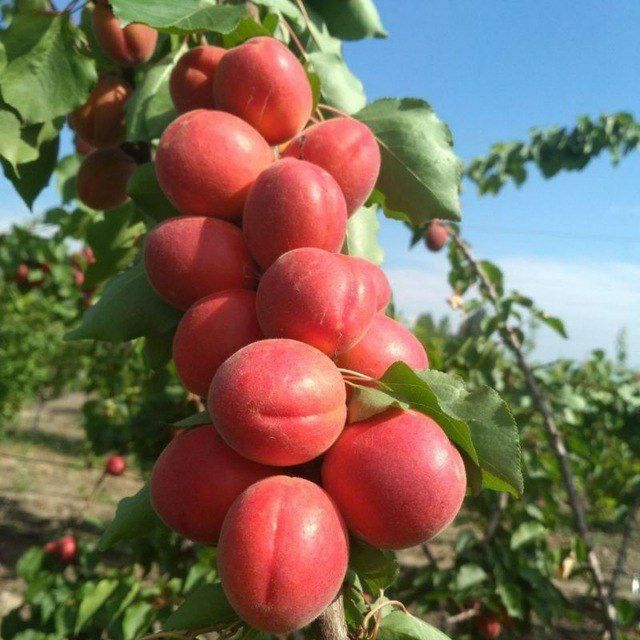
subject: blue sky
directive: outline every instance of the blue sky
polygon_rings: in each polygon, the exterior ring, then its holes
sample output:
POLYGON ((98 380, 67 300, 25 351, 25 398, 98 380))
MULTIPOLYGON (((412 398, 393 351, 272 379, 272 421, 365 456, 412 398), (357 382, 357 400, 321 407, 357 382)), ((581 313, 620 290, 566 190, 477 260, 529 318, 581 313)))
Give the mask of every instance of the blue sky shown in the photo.
MULTIPOLYGON (((457 152, 465 161, 485 153, 493 142, 524 138, 532 126, 571 125, 577 115, 629 109, 638 117, 637 102, 640 91, 637 32, 640 21, 640 4, 635 0, 608 2, 576 1, 432 0, 378 0, 379 9, 390 38, 348 43, 344 51, 353 72, 363 80, 369 98, 414 96, 427 99, 453 130, 457 152)), ((564 342, 547 331, 540 331, 538 357, 549 360, 560 356, 583 357, 593 347, 613 348, 616 333, 626 325, 633 362, 640 362, 640 153, 635 153, 614 168, 604 155, 580 173, 567 173, 545 182, 533 168, 527 181, 519 190, 510 185, 497 197, 477 197, 472 184, 467 184, 463 196, 463 234, 471 241, 478 256, 493 260, 503 268, 507 285, 533 296, 549 313, 565 318, 571 339, 564 342)), ((400 310, 410 319, 422 311, 447 314, 446 256, 429 254, 419 247, 409 252, 407 233, 399 223, 382 220, 382 241, 388 253, 385 267, 391 276, 400 310)), ((0 228, 29 214, 4 179, 0 184, 0 228)), ((35 203, 38 211, 56 203, 52 188, 35 203)))

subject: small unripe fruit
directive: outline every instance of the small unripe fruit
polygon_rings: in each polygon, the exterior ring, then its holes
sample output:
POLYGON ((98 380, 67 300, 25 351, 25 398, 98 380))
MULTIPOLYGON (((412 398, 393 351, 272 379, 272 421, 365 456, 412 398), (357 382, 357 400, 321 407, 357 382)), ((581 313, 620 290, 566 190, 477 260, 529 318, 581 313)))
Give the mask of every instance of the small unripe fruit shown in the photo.
POLYGON ((57 540, 56 550, 56 554, 59 560, 64 563, 69 564, 75 561, 77 554, 77 543, 75 537, 72 535, 66 535, 57 540))
POLYGON ((349 216, 359 209, 365 202, 374 188, 380 169, 381 158, 378 144, 371 130, 364 124, 352 118, 335 118, 313 125, 305 130, 284 149, 283 156, 299 158, 319 165, 332 175, 342 189, 346 202, 349 216))
POLYGON ((273 162, 274 157, 271 148, 255 129, 236 116, 218 111, 198 109, 181 115, 167 127, 160 140, 156 155, 156 170, 159 183, 166 196, 182 214, 215 217, 230 220, 239 220, 250 187, 259 174, 273 162))
POLYGON ((85 274, 79 269, 76 267, 72 267, 72 274, 74 282, 74 283, 77 287, 81 287, 84 282, 85 278, 85 274))
POLYGON ((134 160, 127 154, 119 148, 96 149, 84 158, 77 174, 77 191, 79 199, 88 207, 98 210, 108 210, 122 205, 128 200, 127 189, 127 183, 137 166, 134 160))
POLYGON ((373 378, 379 379, 392 364, 401 360, 414 370, 423 370, 428 368, 428 357, 422 344, 413 334, 400 323, 382 314, 377 314, 363 338, 350 349, 337 357, 336 363, 339 367, 360 372, 373 378))
POLYGON ((193 48, 181 56, 171 73, 169 80, 169 88, 172 100, 177 110, 182 113, 197 109, 214 109, 213 84, 215 74, 219 61, 226 52, 224 48, 208 45, 193 48))
POLYGON ((154 467, 150 482, 151 502, 156 513, 167 526, 187 538, 208 545, 216 545, 224 518, 233 501, 249 486, 276 471, 241 457, 223 442, 212 425, 205 425, 185 431, 171 440, 158 459, 154 467))
POLYGON ((128 84, 119 78, 102 76, 92 91, 86 103, 78 108, 69 115, 69 123, 71 128, 75 130, 85 144, 95 148, 103 148, 116 146, 125 141, 125 104, 131 95, 132 89, 128 84))
POLYGON ((374 287, 377 307, 378 312, 384 310, 391 301, 392 293, 391 286, 387 277, 383 270, 377 265, 363 258, 352 256, 352 261, 360 266, 371 279, 374 287))
POLYGON ((251 39, 227 52, 221 60, 215 75, 213 92, 216 108, 236 115, 255 127, 271 145, 275 145, 286 141, 300 132, 309 119, 313 106, 312 92, 305 70, 293 53, 275 38, 259 36, 251 39))
POLYGON ((186 310, 195 302, 209 295, 228 289, 252 289, 255 284, 255 269, 245 245, 242 233, 237 227, 225 221, 206 217, 178 217, 168 219, 156 227, 148 234, 145 249, 145 264, 149 282, 161 297, 178 309, 186 310))
POLYGON ((466 490, 466 473, 461 455, 442 430, 431 418, 415 411, 391 410, 365 421, 349 425, 324 458, 322 474, 324 487, 335 501, 352 533, 374 547, 392 549, 403 549, 419 544, 435 536, 452 522, 460 509, 466 490))
POLYGON ((58 545, 58 541, 56 540, 52 540, 45 543, 42 548, 43 548, 44 553, 51 554, 56 553, 57 551, 58 545))
POLYGON ((156 30, 144 24, 134 23, 122 28, 119 21, 108 4, 102 0, 96 2, 92 14, 92 25, 94 34, 99 45, 110 58, 122 67, 133 67, 148 61, 154 53, 158 35, 156 30))
POLYGON ((334 179, 323 169, 310 163, 289 158, 278 161, 260 174, 252 186, 245 204, 243 220, 243 231, 248 248, 256 262, 265 270, 281 255, 293 249, 305 247, 314 247, 333 252, 339 252, 344 242, 347 218, 345 201, 341 191, 334 179))
POLYGON ((188 390, 200 396, 206 396, 212 379, 221 364, 242 347, 263 338, 258 323, 255 308, 256 292, 240 289, 233 289, 214 294, 198 301, 190 307, 179 323, 173 342, 173 358, 179 377, 188 390))
POLYGON ((332 253, 317 248, 301 248, 286 253, 270 266, 261 279, 257 294, 257 312, 260 325, 265 335, 274 338, 289 338, 310 344, 329 356, 333 357, 350 348, 364 335, 375 315, 377 303, 373 281, 350 256, 332 253))
POLYGON ((222 529, 218 551, 218 563, 222 585, 230 603, 242 619, 252 626, 269 633, 286 634, 306 626, 326 608, 338 594, 347 569, 348 557, 348 540, 341 516, 329 497, 320 487, 304 479, 276 476, 258 482, 242 493, 229 510, 222 529))
POLYGON ((14 281, 19 284, 23 284, 26 282, 30 272, 29 266, 25 263, 21 263, 17 267, 13 277, 14 281))
POLYGON ((120 476, 125 472, 127 467, 125 458, 120 455, 111 455, 107 460, 105 467, 105 473, 112 476, 120 476))
POLYGON ((435 219, 429 222, 424 234, 425 243, 429 250, 436 252, 442 250, 448 239, 448 230, 439 220, 435 219))
POLYGON ((208 408, 214 424, 224 440, 237 452, 247 458, 265 464, 280 466, 296 465, 316 458, 330 447, 343 429, 346 419, 346 391, 342 377, 335 365, 327 356, 310 346, 297 341, 280 339, 255 342, 239 350, 221 365, 212 381, 208 396, 208 408))

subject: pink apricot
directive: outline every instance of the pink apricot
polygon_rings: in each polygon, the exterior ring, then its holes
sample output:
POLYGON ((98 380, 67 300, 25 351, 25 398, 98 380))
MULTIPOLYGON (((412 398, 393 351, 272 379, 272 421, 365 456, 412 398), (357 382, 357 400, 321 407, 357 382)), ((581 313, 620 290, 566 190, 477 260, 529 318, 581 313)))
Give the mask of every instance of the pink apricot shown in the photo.
POLYGON ((425 243, 429 250, 436 252, 442 250, 448 239, 448 230, 439 220, 433 219, 428 224, 424 234, 425 243))
POLYGON ((234 220, 240 219, 246 197, 252 184, 259 174, 273 162, 273 152, 264 139, 253 128, 236 116, 224 112, 202 109, 196 109, 180 116, 167 127, 160 140, 156 156, 156 170, 160 186, 168 198, 181 213, 189 215, 199 215, 234 220))
POLYGON ((188 539, 208 545, 216 545, 224 518, 233 501, 249 486, 276 471, 242 458, 223 442, 212 425, 204 425, 186 431, 169 443, 159 457, 154 467, 150 482, 151 502, 156 513, 167 526, 188 539))
POLYGON ((258 264, 266 269, 281 255, 290 250, 303 247, 315 247, 332 252, 339 252, 344 242, 347 218, 345 200, 338 185, 328 173, 319 167, 307 162, 289 158, 278 161, 260 174, 252 186, 245 204, 243 219, 243 232, 250 252, 258 264))
POLYGON ((380 311, 384 310, 390 302, 392 297, 392 291, 390 283, 384 271, 377 265, 363 258, 356 256, 352 256, 352 260, 356 263, 359 264, 372 280, 377 304, 377 310, 380 311))
POLYGON ((331 357, 349 349, 364 335, 375 315, 377 303, 374 285, 363 269, 350 256, 332 253, 316 248, 300 248, 288 252, 276 260, 263 275, 258 288, 256 304, 259 323, 265 335, 274 338, 289 338, 310 344, 331 357))
POLYGON ((423 370, 428 368, 428 358, 424 347, 414 335, 400 323, 382 314, 377 314, 363 338, 350 349, 337 357, 336 363, 339 367, 360 372, 373 378, 379 379, 392 364, 398 361, 404 362, 414 370, 423 370))
POLYGON ((227 52, 221 60, 216 73, 213 92, 216 108, 235 114, 256 128, 270 144, 278 144, 288 140, 300 132, 310 117, 313 105, 311 88, 303 66, 288 48, 274 38, 261 36, 253 38, 227 52))
POLYGON ((56 546, 55 552, 59 560, 66 564, 72 564, 76 559, 78 551, 77 539, 72 535, 65 535, 58 539, 56 546))
POLYGON ((344 427, 346 419, 346 391, 342 377, 335 365, 327 356, 310 346, 294 340, 279 339, 258 341, 243 347, 221 365, 212 380, 207 403, 213 423, 226 443, 246 458, 274 466, 289 466, 309 461, 326 451, 336 439, 344 427))
POLYGON ((209 295, 228 289, 252 289, 255 284, 254 267, 239 229, 230 223, 218 219, 202 217, 177 217, 166 220, 152 230, 147 237, 145 249, 145 264, 149 282, 161 297, 178 309, 186 310, 196 301, 209 295))
POLYGON ((244 289, 233 289, 213 294, 194 303, 182 318, 178 326, 173 342, 173 359, 179 377, 188 390, 200 396, 206 396, 212 379, 220 365, 240 348, 263 337, 258 324, 255 308, 255 292, 244 289))
POLYGON ((322 470, 323 486, 335 501, 352 534, 377 548, 400 549, 416 545, 435 536, 452 522, 460 509, 466 490, 466 471, 461 455, 442 430, 431 418, 415 411, 391 410, 365 421, 350 425, 325 456, 322 470))
POLYGON ((326 608, 338 594, 346 572, 348 560, 348 540, 342 518, 329 496, 318 486, 304 479, 281 476, 275 476, 258 482, 242 493, 229 510, 223 525, 218 548, 218 563, 222 585, 230 603, 242 619, 252 626, 269 633, 286 634, 306 626, 326 608))
POLYGON ((102 1, 95 3, 92 15, 92 25, 94 34, 99 45, 110 58, 122 67, 134 67, 148 61, 154 53, 158 35, 156 30, 144 24, 133 23, 122 28, 120 22, 113 12, 109 4, 102 1))
POLYGON ((182 113, 200 108, 209 109, 214 109, 213 92, 213 80, 220 60, 226 52, 225 48, 209 45, 194 47, 179 58, 169 77, 169 88, 172 100, 177 110, 182 113))
POLYGON ((284 149, 283 156, 299 158, 319 165, 331 174, 342 189, 347 205, 348 214, 351 215, 363 205, 373 190, 379 173, 381 160, 379 146, 371 130, 364 124, 352 118, 336 118, 312 125, 305 130, 284 149))

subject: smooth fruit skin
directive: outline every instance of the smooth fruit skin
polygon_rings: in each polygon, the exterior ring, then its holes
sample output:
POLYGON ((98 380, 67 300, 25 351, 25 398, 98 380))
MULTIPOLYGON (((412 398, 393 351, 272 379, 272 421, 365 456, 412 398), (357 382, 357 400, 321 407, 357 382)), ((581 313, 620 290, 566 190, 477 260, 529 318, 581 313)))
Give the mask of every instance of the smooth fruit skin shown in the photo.
POLYGON ((169 125, 161 137, 156 155, 156 172, 161 187, 167 197, 182 214, 189 215, 200 215, 239 221, 250 186, 259 174, 273 162, 273 152, 265 140, 249 125, 235 116, 224 112, 198 109, 181 115, 169 125))
POLYGON ((94 34, 99 45, 110 58, 122 67, 134 67, 148 61, 153 55, 159 33, 154 29, 144 24, 132 23, 121 29, 120 22, 107 3, 101 1, 95 3, 92 15, 92 25, 94 34))
POLYGON ((347 220, 346 205, 341 190, 331 175, 316 165, 291 158, 276 162, 260 174, 252 186, 245 204, 243 219, 243 231, 248 248, 256 262, 265 270, 280 256, 290 250, 303 247, 314 247, 333 252, 339 252, 344 242, 347 220))
POLYGON ((242 347, 263 338, 257 319, 255 308, 256 292, 240 289, 233 289, 214 294, 198 301, 190 307, 179 323, 173 342, 173 359, 178 375, 186 388, 197 395, 206 397, 213 376, 224 361, 242 347))
POLYGON ((237 227, 225 221, 206 217, 176 217, 164 221, 148 234, 145 247, 145 264, 149 282, 162 298, 178 309, 186 310, 198 300, 212 294, 229 289, 252 289, 255 284, 255 269, 245 245, 242 233, 237 227))
POLYGON ((424 234, 425 243, 428 249, 435 252, 440 251, 446 243, 448 239, 448 230, 439 220, 435 219, 429 222, 424 234))
POLYGON ((296 465, 313 459, 328 449, 340 434, 346 422, 346 391, 342 377, 335 365, 327 356, 310 346, 294 340, 278 339, 255 342, 241 349, 222 364, 213 378, 208 396, 208 409, 216 428, 227 444, 244 457, 265 464, 280 466, 296 465))
POLYGON ((334 500, 353 534, 374 547, 392 549, 403 549, 419 544, 435 536, 450 524, 460 509, 466 491, 466 474, 462 457, 440 427, 431 418, 415 411, 391 410, 365 421, 349 426, 325 456, 322 473, 324 487, 334 500))
POLYGON ((129 84, 116 77, 103 76, 99 79, 97 84, 92 91, 86 103, 74 110, 69 117, 69 124, 77 133, 85 144, 95 148, 103 148, 116 146, 125 141, 125 105, 132 93, 132 89, 129 84))
POLYGON ((181 113, 201 108, 214 109, 213 90, 213 82, 219 61, 226 52, 225 48, 209 45, 195 47, 188 51, 180 58, 170 74, 169 83, 170 94, 175 107, 181 113))
POLYGON ((107 460, 105 467, 105 473, 112 476, 121 476, 126 470, 127 466, 126 461, 124 457, 120 455, 111 455, 107 460))
POLYGON ((137 166, 135 162, 130 156, 116 146, 115 148, 98 149, 85 156, 77 174, 77 191, 79 199, 88 207, 98 210, 108 210, 122 205, 128 201, 127 188, 127 183, 137 166))
POLYGON ((377 305, 377 310, 380 311, 384 310, 390 302, 392 297, 392 291, 390 283, 384 271, 377 265, 363 258, 352 256, 352 260, 356 263, 358 263, 371 279, 373 283, 377 305))
POLYGON ((151 503, 158 516, 170 528, 188 539, 208 545, 216 545, 224 518, 233 501, 250 485, 274 473, 274 470, 241 457, 226 445, 219 437, 212 424, 187 430, 169 443, 157 460, 152 473, 150 483, 151 503))
POLYGON ((96 149, 78 136, 77 135, 74 140, 75 147, 78 154, 84 156, 90 153, 96 149))
POLYGON ((285 634, 304 627, 322 613, 338 594, 347 569, 348 557, 348 539, 342 518, 329 496, 319 486, 301 478, 275 476, 252 485, 232 505, 223 524, 218 551, 218 565, 224 591, 239 616, 252 626, 269 633, 285 634))
POLYGON ((72 535, 65 535, 58 539, 55 552, 59 560, 64 563, 69 564, 75 561, 77 554, 77 543, 75 537, 72 535))
POLYGON ((377 301, 371 280, 350 256, 332 253, 316 248, 303 248, 290 251, 276 260, 262 276, 257 293, 257 312, 260 325, 265 335, 274 338, 289 338, 310 344, 331 357, 349 349, 363 336, 371 323, 376 311, 377 301))
POLYGON ((381 378, 388 368, 397 361, 402 361, 415 370, 423 370, 428 368, 429 364, 427 354, 421 342, 407 329, 400 323, 382 314, 377 314, 363 338, 350 349, 339 355, 336 361, 337 366, 362 373, 376 379, 381 378))
POLYGON ((261 36, 253 38, 227 52, 220 62, 215 76, 213 92, 216 108, 234 114, 247 122, 260 132, 270 144, 275 145, 289 140, 300 132, 309 119, 313 106, 312 92, 305 70, 293 53, 275 38, 261 36))
POLYGON ((371 130, 364 124, 352 118, 341 117, 332 119, 313 125, 305 130, 286 147, 282 155, 286 157, 293 157, 309 161, 320 166, 330 173, 341 187, 346 200, 348 214, 351 215, 363 205, 373 190, 380 170, 381 159, 379 146, 371 130))

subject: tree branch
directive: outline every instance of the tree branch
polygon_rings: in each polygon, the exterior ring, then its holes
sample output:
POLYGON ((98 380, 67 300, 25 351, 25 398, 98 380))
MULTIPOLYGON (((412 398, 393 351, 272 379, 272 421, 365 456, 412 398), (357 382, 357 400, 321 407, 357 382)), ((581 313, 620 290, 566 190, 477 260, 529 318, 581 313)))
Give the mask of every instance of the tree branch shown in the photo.
POLYGON ((619 579, 623 572, 630 540, 635 527, 638 510, 640 507, 640 497, 637 497, 631 507, 626 519, 625 526, 623 532, 620 549, 619 548, 609 588, 609 597, 612 602, 615 602, 617 588, 619 579))
POLYGON ((313 629, 318 640, 348 640, 348 631, 346 623, 343 597, 341 593, 313 623, 313 629))

